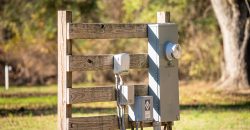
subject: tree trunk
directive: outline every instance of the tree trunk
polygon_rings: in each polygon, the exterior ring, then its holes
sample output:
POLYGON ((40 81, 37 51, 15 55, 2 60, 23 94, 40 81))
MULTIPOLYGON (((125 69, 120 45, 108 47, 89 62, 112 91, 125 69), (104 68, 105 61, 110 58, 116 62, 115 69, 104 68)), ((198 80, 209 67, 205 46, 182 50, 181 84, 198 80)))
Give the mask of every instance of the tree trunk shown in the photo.
POLYGON ((211 0, 212 5, 218 22, 220 27, 223 39, 223 46, 224 56, 223 67, 221 68, 222 72, 222 76, 220 80, 220 87, 227 89, 236 89, 249 88, 250 70, 249 72, 250 66, 250 54, 246 51, 250 49, 249 31, 250 33, 250 21, 249 12, 245 0, 211 0))

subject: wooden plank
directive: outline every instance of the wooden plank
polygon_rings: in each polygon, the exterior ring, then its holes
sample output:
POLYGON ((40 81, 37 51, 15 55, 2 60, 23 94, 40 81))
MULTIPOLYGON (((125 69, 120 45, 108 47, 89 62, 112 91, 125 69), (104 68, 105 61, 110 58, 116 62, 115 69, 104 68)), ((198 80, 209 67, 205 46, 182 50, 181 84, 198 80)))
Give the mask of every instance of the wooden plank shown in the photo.
MULTIPOLYGON (((109 116, 104 116, 86 117, 80 117, 68 118, 69 130, 115 130, 119 129, 118 123, 118 119, 116 115, 107 115, 109 116)), ((127 114, 125 114, 125 127, 126 129, 131 128, 132 125, 135 126, 135 122, 130 122, 127 114)), ((143 125, 143 127, 151 127, 153 126, 152 122, 144 122, 143 125)), ((165 123, 161 123, 161 125, 165 125, 165 123)))
MULTIPOLYGON (((71 71, 87 71, 106 70, 112 70, 113 68, 113 55, 94 55, 82 56, 76 55, 78 56, 68 56, 69 65, 67 66, 69 67, 68 70, 71 71)), ((148 58, 147 54, 131 54, 130 57, 130 69, 137 69, 148 68, 148 58)))
POLYGON ((67 88, 71 88, 72 82, 72 73, 67 71, 67 59, 66 61, 67 55, 72 55, 72 50, 70 41, 66 39, 67 34, 67 30, 66 30, 68 21, 69 22, 71 22, 72 18, 72 13, 69 11, 58 11, 58 130, 67 130, 67 122, 66 118, 71 117, 71 104, 67 104, 66 101, 67 96, 66 93, 67 88))
POLYGON ((113 24, 93 23, 94 24, 86 23, 71 23, 69 24, 68 33, 69 31, 67 38, 70 39, 106 39, 125 38, 147 38, 147 24, 113 24))
POLYGON ((69 88, 68 91, 68 102, 69 104, 78 103, 95 102, 111 101, 115 101, 115 88, 113 87, 92 87, 90 88, 69 88))
POLYGON ((112 115, 110 116, 106 116, 88 117, 81 117, 69 118, 68 121, 69 126, 69 130, 115 130, 119 127, 118 126, 117 116, 112 115))
MULTIPOLYGON (((68 96, 67 101, 68 104, 82 103, 93 102, 113 101, 117 100, 116 99, 115 95, 116 95, 115 87, 113 86, 107 86, 105 87, 96 87, 78 88, 68 88, 67 93, 68 96)), ((148 95, 148 86, 146 85, 134 85, 135 91, 135 96, 144 96, 148 95)))

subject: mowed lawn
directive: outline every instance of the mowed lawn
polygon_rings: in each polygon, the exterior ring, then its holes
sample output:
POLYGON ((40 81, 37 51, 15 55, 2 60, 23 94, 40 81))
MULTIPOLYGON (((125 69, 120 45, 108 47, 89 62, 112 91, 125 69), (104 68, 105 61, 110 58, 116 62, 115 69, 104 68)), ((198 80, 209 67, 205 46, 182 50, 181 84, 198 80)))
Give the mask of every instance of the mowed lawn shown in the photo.
MULTIPOLYGON (((174 123, 174 130, 250 130, 250 91, 246 91, 230 93, 213 89, 212 83, 196 82, 190 83, 181 83, 180 88, 181 120, 174 123)), ((0 130, 52 130, 56 129, 57 95, 56 97, 57 90, 56 86, 44 86, 22 87, 11 87, 7 92, 2 85, 0 89, 0 130)), ((74 105, 73 108, 73 116, 91 116, 111 114, 115 114, 115 102, 105 102, 103 103, 99 102, 97 103, 90 103, 74 105)), ((149 130, 153 128, 148 128, 149 130)))

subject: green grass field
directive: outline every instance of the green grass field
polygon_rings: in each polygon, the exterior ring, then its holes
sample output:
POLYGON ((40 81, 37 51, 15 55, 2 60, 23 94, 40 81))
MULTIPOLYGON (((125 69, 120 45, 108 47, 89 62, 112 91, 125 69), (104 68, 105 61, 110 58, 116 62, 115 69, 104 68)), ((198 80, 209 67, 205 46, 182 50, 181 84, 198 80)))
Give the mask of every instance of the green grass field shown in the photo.
MULTIPOLYGON (((211 83, 195 82, 187 84, 181 82, 180 93, 181 115, 181 120, 174 123, 174 130, 250 130, 250 93, 249 91, 230 93, 213 89, 211 83)), ((4 91, 3 86, 0 89, 0 130, 52 130, 56 129, 56 125, 57 95, 56 97, 57 90, 56 86, 13 87, 11 87, 8 91, 4 91)), ((89 103, 74 105, 73 108, 73 116, 89 116, 107 114, 115 114, 115 102, 105 102, 103 103, 99 102, 97 103, 89 103)), ((149 130, 153 128, 148 128, 149 130)))

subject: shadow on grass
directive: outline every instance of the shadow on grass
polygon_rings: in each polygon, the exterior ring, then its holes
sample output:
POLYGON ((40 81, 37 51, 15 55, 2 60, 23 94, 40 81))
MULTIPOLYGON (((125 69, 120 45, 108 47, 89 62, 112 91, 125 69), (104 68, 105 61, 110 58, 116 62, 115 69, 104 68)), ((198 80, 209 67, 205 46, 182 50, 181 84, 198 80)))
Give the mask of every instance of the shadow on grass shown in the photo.
MULTIPOLYGON (((199 104, 185 105, 181 105, 180 107, 181 111, 187 110, 191 110, 212 111, 232 111, 245 110, 249 110, 250 112, 250 102, 244 102, 246 103, 236 104, 229 104, 225 105, 217 104, 199 104)), ((32 116, 49 115, 53 115, 57 113, 57 106, 51 106, 51 107, 31 108, 22 108, 24 107, 17 109, 0 109, 0 116, 2 117, 11 116, 9 115, 18 116, 23 116, 27 115, 32 116)), ((96 108, 80 107, 82 108, 77 107, 79 108, 74 108, 72 109, 72 113, 91 114, 91 113, 108 114, 114 113, 116 112, 116 108, 96 108)))
POLYGON ((181 105, 180 108, 182 110, 220 110, 218 111, 223 110, 234 110, 232 111, 241 110, 250 110, 250 100, 249 102, 234 104, 224 104, 226 105, 220 104, 193 104, 181 105))
POLYGON ((51 96, 57 96, 56 93, 43 93, 35 92, 33 93, 0 93, 0 98, 25 98, 36 97, 51 96))
MULTIPOLYGON (((18 109, 0 109, 0 115, 1 117, 12 116, 23 116, 27 115, 32 116, 49 115, 52 115, 57 113, 57 106, 50 106, 52 107, 48 107, 32 108, 26 108, 22 107, 18 109)), ((105 114, 106 113, 114 113, 116 111, 115 108, 91 108, 86 107, 82 108, 72 108, 72 113, 80 113, 84 114, 95 113, 105 114)))

